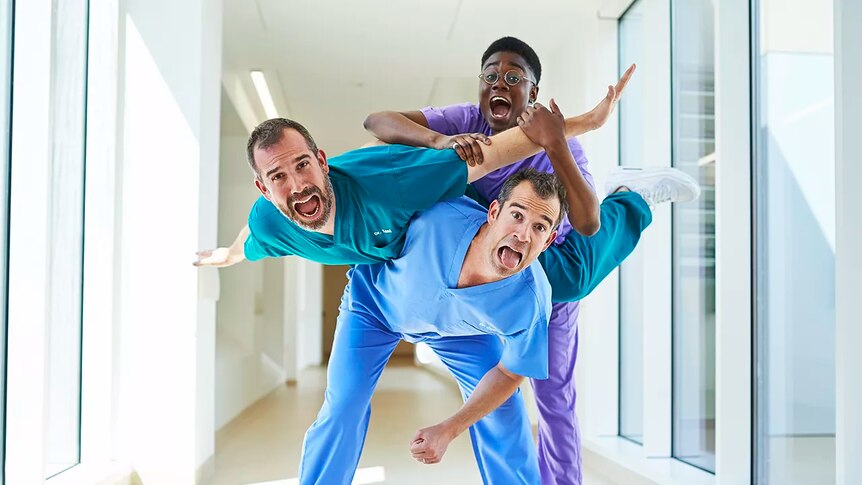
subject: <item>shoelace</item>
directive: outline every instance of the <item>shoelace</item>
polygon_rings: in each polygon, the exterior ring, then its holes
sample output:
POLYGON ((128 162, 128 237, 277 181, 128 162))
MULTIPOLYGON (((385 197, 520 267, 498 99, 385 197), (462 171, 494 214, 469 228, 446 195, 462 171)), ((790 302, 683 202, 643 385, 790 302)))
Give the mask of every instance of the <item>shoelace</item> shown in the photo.
POLYGON ((653 190, 640 192, 640 194, 648 204, 649 206, 653 207, 658 204, 671 200, 673 194, 671 188, 665 184, 660 184, 653 190))

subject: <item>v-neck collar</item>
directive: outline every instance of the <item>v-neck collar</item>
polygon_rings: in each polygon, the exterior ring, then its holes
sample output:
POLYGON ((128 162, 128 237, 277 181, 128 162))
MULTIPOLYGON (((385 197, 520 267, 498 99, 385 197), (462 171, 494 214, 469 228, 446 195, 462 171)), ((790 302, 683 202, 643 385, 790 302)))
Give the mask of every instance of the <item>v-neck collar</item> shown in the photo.
POLYGON ((448 272, 446 284, 446 292, 452 295, 473 295, 480 294, 501 288, 517 282, 523 271, 499 280, 493 282, 461 288, 457 287, 460 274, 464 265, 467 253, 472 242, 485 221, 483 220, 472 221, 465 231, 458 245, 454 255, 452 264, 448 272))

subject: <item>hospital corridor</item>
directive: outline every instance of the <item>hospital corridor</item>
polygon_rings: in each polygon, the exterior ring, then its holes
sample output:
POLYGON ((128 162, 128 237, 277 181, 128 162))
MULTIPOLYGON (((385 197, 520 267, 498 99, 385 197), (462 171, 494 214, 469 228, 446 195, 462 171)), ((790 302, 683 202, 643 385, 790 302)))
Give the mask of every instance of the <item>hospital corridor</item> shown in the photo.
POLYGON ((0 0, 0 439, 0 485, 862 485, 862 322, 856 304, 862 291, 862 89, 862 1, 856 0, 438 0, 291 0, 0 0))

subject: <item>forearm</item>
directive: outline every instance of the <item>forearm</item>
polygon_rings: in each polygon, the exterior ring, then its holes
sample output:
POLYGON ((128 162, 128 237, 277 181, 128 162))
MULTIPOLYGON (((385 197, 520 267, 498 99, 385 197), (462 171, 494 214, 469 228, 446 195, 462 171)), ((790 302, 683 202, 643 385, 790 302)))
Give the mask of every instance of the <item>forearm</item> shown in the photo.
POLYGON ((229 259, 233 265, 234 264, 245 260, 244 248, 245 242, 251 232, 247 224, 240 231, 237 237, 229 248, 229 259))
POLYGON ((442 423, 451 429, 455 436, 459 435, 482 418, 500 406, 515 392, 522 381, 523 377, 504 371, 499 364, 487 372, 480 381, 471 395, 459 411, 442 423))
POLYGON ((592 189, 579 169, 568 145, 565 140, 561 139, 558 144, 548 147, 546 151, 556 174, 566 189, 566 197, 569 208, 568 217, 573 228, 580 234, 586 236, 592 236, 600 229, 600 214, 598 201, 592 189))
POLYGON ((402 113, 391 111, 384 111, 369 115, 364 122, 365 129, 371 133, 381 141, 392 144, 400 144, 412 146, 434 148, 442 135, 410 119, 402 113))
MULTIPOLYGON (((468 167, 468 182, 473 182, 494 171, 536 154, 543 150, 542 147, 532 142, 528 136, 519 128, 512 128, 491 137, 492 144, 481 146, 485 163, 475 167, 468 167)), ((565 123, 565 137, 571 138, 598 128, 591 120, 591 112, 571 118, 566 118, 565 123)))

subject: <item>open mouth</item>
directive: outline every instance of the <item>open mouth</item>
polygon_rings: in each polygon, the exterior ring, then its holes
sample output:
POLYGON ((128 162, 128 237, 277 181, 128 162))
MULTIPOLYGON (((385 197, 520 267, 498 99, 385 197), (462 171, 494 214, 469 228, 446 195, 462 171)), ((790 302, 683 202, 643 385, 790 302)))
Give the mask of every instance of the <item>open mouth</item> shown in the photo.
POLYGON ((489 104, 491 115, 494 119, 506 119, 511 111, 511 102, 507 99, 503 97, 499 96, 495 96, 490 99, 489 104))
POLYGON ((508 269, 512 270, 518 267, 522 261, 523 255, 517 251, 508 246, 501 246, 497 252, 497 256, 503 266, 508 269))
POLYGON ((315 194, 309 195, 309 197, 302 201, 296 202, 293 205, 294 211, 300 216, 307 219, 315 219, 320 215, 323 205, 319 196, 315 194))

